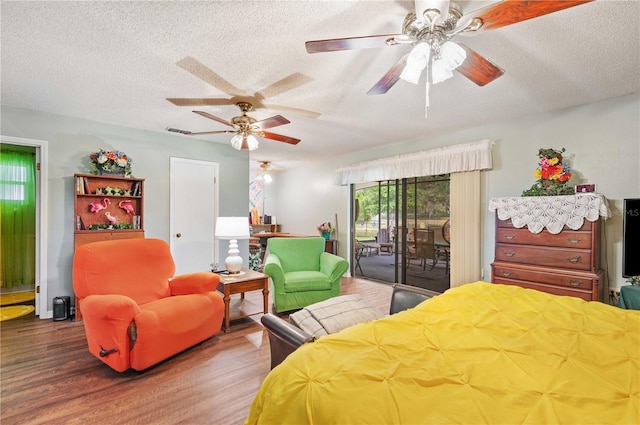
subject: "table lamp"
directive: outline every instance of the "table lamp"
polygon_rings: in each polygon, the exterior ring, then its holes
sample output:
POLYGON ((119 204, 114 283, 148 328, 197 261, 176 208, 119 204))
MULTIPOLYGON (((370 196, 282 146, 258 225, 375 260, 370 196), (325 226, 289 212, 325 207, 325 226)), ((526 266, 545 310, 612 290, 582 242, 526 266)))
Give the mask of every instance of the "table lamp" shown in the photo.
POLYGON ((228 256, 225 260, 225 267, 230 274, 240 274, 244 259, 240 258, 237 241, 239 239, 248 239, 250 235, 249 225, 247 217, 218 217, 216 222, 215 233, 216 238, 225 240, 229 240, 229 245, 228 256))

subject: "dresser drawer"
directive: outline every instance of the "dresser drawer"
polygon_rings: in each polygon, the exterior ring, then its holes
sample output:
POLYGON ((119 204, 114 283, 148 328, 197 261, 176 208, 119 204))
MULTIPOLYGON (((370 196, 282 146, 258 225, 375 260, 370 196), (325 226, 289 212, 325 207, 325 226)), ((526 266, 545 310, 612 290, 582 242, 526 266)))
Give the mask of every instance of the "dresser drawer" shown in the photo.
POLYGON ((523 264, 531 264, 541 266, 590 271, 593 267, 593 251, 584 249, 576 249, 536 246, 532 245, 520 245, 496 243, 495 260, 500 261, 523 264))
POLYGON ((531 268, 520 268, 515 265, 494 263, 492 266, 492 279, 506 279, 553 285, 566 288, 586 290, 591 291, 594 286, 598 284, 599 279, 597 275, 589 275, 580 273, 570 274, 565 271, 552 269, 548 270, 531 268))
POLYGON ((526 228, 519 229, 503 227, 505 228, 497 228, 496 233, 496 243, 531 245, 573 248, 588 249, 592 248, 592 233, 583 231, 564 231, 559 234, 551 234, 546 231, 536 234, 532 233, 526 228))
POLYGON ((587 301, 598 301, 594 299, 591 292, 582 291, 573 289, 548 285, 506 279, 497 279, 492 283, 512 285, 516 285, 524 288, 533 289, 555 295, 576 297, 581 298, 587 301))

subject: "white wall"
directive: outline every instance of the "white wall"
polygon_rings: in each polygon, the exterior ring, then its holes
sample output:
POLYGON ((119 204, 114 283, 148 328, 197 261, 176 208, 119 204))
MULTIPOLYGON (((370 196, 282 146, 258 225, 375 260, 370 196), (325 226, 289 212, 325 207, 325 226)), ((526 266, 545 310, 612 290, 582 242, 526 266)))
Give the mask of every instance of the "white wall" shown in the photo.
POLYGON ((145 236, 169 241, 169 164, 171 156, 216 162, 220 164, 219 172, 220 204, 218 213, 222 216, 247 215, 249 168, 248 152, 235 150, 227 143, 216 143, 165 132, 155 132, 139 130, 41 112, 3 106, 1 112, 2 124, 1 135, 49 141, 48 206, 48 271, 48 310, 51 310, 51 299, 56 296, 73 295, 71 273, 74 245, 74 210, 73 173, 88 173, 88 155, 100 148, 122 150, 133 159, 133 175, 145 179, 145 236))
POLYGON ((493 260, 495 237, 495 216, 486 208, 491 197, 518 196, 534 183, 533 173, 538 163, 537 151, 541 148, 566 148, 566 154, 574 173, 571 184, 596 183, 598 192, 608 197, 612 217, 605 222, 602 266, 609 276, 611 288, 626 284, 621 274, 622 199, 640 197, 640 95, 637 93, 609 100, 543 114, 466 129, 434 138, 390 145, 355 153, 338 158, 333 157, 317 161, 279 175, 277 188, 278 219, 288 231, 299 233, 313 232, 317 225, 338 214, 339 234, 339 254, 347 258, 347 225, 348 188, 335 185, 335 169, 341 166, 368 160, 462 143, 472 142, 487 138, 496 141, 493 151, 494 170, 483 172, 482 199, 483 235, 482 266, 485 280, 490 280, 490 265, 493 260))

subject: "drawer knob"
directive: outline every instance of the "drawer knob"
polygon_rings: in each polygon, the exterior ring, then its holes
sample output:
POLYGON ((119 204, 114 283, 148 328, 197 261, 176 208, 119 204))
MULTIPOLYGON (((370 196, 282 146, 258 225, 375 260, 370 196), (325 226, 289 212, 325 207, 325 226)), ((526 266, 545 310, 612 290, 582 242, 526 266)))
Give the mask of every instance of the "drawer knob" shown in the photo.
POLYGON ((504 253, 506 257, 513 257, 515 256, 515 252, 506 252, 504 253))
POLYGON ((567 238, 567 241, 571 244, 578 244, 581 240, 582 239, 576 238, 567 238))
POLYGON ((504 238, 507 240, 511 240, 515 239, 515 235, 504 235, 504 238))
POLYGON ((502 271, 501 274, 504 277, 510 277, 512 274, 512 272, 506 271, 502 271))
POLYGON ((579 280, 569 280, 569 282, 570 286, 574 287, 578 287, 581 286, 583 282, 579 280))
POLYGON ((575 264, 581 261, 581 256, 574 256, 576 257, 571 257, 567 258, 567 262, 568 261, 571 263, 575 264))

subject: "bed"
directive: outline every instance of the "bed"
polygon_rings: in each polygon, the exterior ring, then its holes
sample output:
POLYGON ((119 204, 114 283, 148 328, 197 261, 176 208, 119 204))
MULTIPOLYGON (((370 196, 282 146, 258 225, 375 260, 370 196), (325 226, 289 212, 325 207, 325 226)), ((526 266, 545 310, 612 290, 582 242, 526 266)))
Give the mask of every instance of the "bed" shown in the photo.
POLYGON ((246 424, 619 424, 638 424, 640 420, 640 311, 626 310, 596 302, 587 302, 577 298, 556 296, 515 286, 476 282, 453 288, 410 309, 381 319, 356 325, 299 347, 269 373, 253 401, 246 424))

